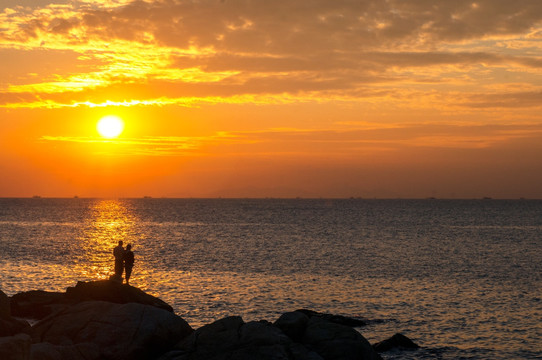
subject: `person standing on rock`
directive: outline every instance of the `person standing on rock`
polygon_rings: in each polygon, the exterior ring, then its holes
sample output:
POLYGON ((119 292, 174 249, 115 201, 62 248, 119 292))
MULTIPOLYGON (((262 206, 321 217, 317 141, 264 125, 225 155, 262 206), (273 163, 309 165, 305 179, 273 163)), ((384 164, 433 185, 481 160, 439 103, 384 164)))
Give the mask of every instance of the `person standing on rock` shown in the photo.
POLYGON ((124 260, 125 250, 123 246, 123 241, 119 241, 117 246, 114 248, 113 253, 115 260, 115 269, 114 267, 115 275, 115 279, 122 282, 122 276, 124 265, 124 260))
POLYGON ((134 254, 132 250, 130 249, 132 248, 131 244, 127 244, 126 250, 124 254, 124 266, 125 270, 126 284, 130 285, 129 284, 129 281, 134 263, 134 254))

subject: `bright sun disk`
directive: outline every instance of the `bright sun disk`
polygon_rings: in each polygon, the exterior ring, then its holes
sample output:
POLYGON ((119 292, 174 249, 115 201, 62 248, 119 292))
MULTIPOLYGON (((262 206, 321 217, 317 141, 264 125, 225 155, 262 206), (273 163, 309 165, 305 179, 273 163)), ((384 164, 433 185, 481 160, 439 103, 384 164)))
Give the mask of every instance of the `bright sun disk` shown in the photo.
POLYGON ((122 120, 117 116, 111 115, 102 117, 97 124, 97 130, 100 135, 106 138, 114 138, 120 135, 124 128, 124 124, 122 120))

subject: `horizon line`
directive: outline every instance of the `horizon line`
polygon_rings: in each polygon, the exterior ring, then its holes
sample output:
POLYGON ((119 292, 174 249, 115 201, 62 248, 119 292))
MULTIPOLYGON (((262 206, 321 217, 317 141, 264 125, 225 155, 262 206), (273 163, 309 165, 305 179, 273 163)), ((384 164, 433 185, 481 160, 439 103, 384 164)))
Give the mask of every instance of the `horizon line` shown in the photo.
POLYGON ((92 199, 107 200, 158 200, 162 199, 181 200, 481 200, 485 201, 492 200, 542 200, 542 198, 516 197, 512 198, 499 198, 483 196, 479 197, 435 197, 431 196, 427 197, 363 197, 359 196, 341 197, 305 197, 301 196, 289 197, 276 197, 270 196, 254 197, 250 196, 244 197, 230 197, 226 196, 206 197, 201 197, 151 196, 129 196, 125 197, 91 196, 45 196, 36 195, 32 196, 0 196, 0 199, 33 199, 37 200, 42 199, 71 199, 76 200, 81 199, 94 200, 92 199))

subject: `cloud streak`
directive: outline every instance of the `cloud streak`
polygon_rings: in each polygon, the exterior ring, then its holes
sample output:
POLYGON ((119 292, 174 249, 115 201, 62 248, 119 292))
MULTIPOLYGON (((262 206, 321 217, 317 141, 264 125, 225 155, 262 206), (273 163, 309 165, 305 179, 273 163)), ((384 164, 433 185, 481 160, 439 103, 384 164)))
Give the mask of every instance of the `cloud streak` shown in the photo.
POLYGON ((208 156, 212 153, 214 157, 243 156, 249 154, 253 157, 272 155, 279 158, 283 156, 289 157, 293 155, 304 157, 344 158, 344 153, 353 156, 365 156, 372 152, 400 153, 406 149, 486 149, 504 146, 509 143, 526 139, 535 139, 542 136, 542 125, 525 123, 516 125, 485 125, 445 124, 428 126, 424 124, 396 125, 366 124, 358 125, 352 124, 339 130, 335 129, 320 129, 316 130, 289 128, 272 128, 259 131, 230 131, 218 132, 210 136, 177 137, 171 136, 107 139, 92 137, 42 136, 41 142, 61 142, 78 144, 82 146, 90 146, 95 154, 121 156, 181 157, 208 156))

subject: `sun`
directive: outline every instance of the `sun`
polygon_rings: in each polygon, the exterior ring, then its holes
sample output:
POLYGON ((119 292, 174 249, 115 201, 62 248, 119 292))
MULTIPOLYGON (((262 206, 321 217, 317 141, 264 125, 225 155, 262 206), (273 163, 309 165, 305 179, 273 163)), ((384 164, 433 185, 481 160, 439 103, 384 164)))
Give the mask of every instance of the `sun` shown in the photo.
POLYGON ((118 116, 112 115, 107 115, 100 119, 97 124, 97 130, 100 135, 106 138, 114 138, 120 135, 124 128, 124 123, 118 116))

